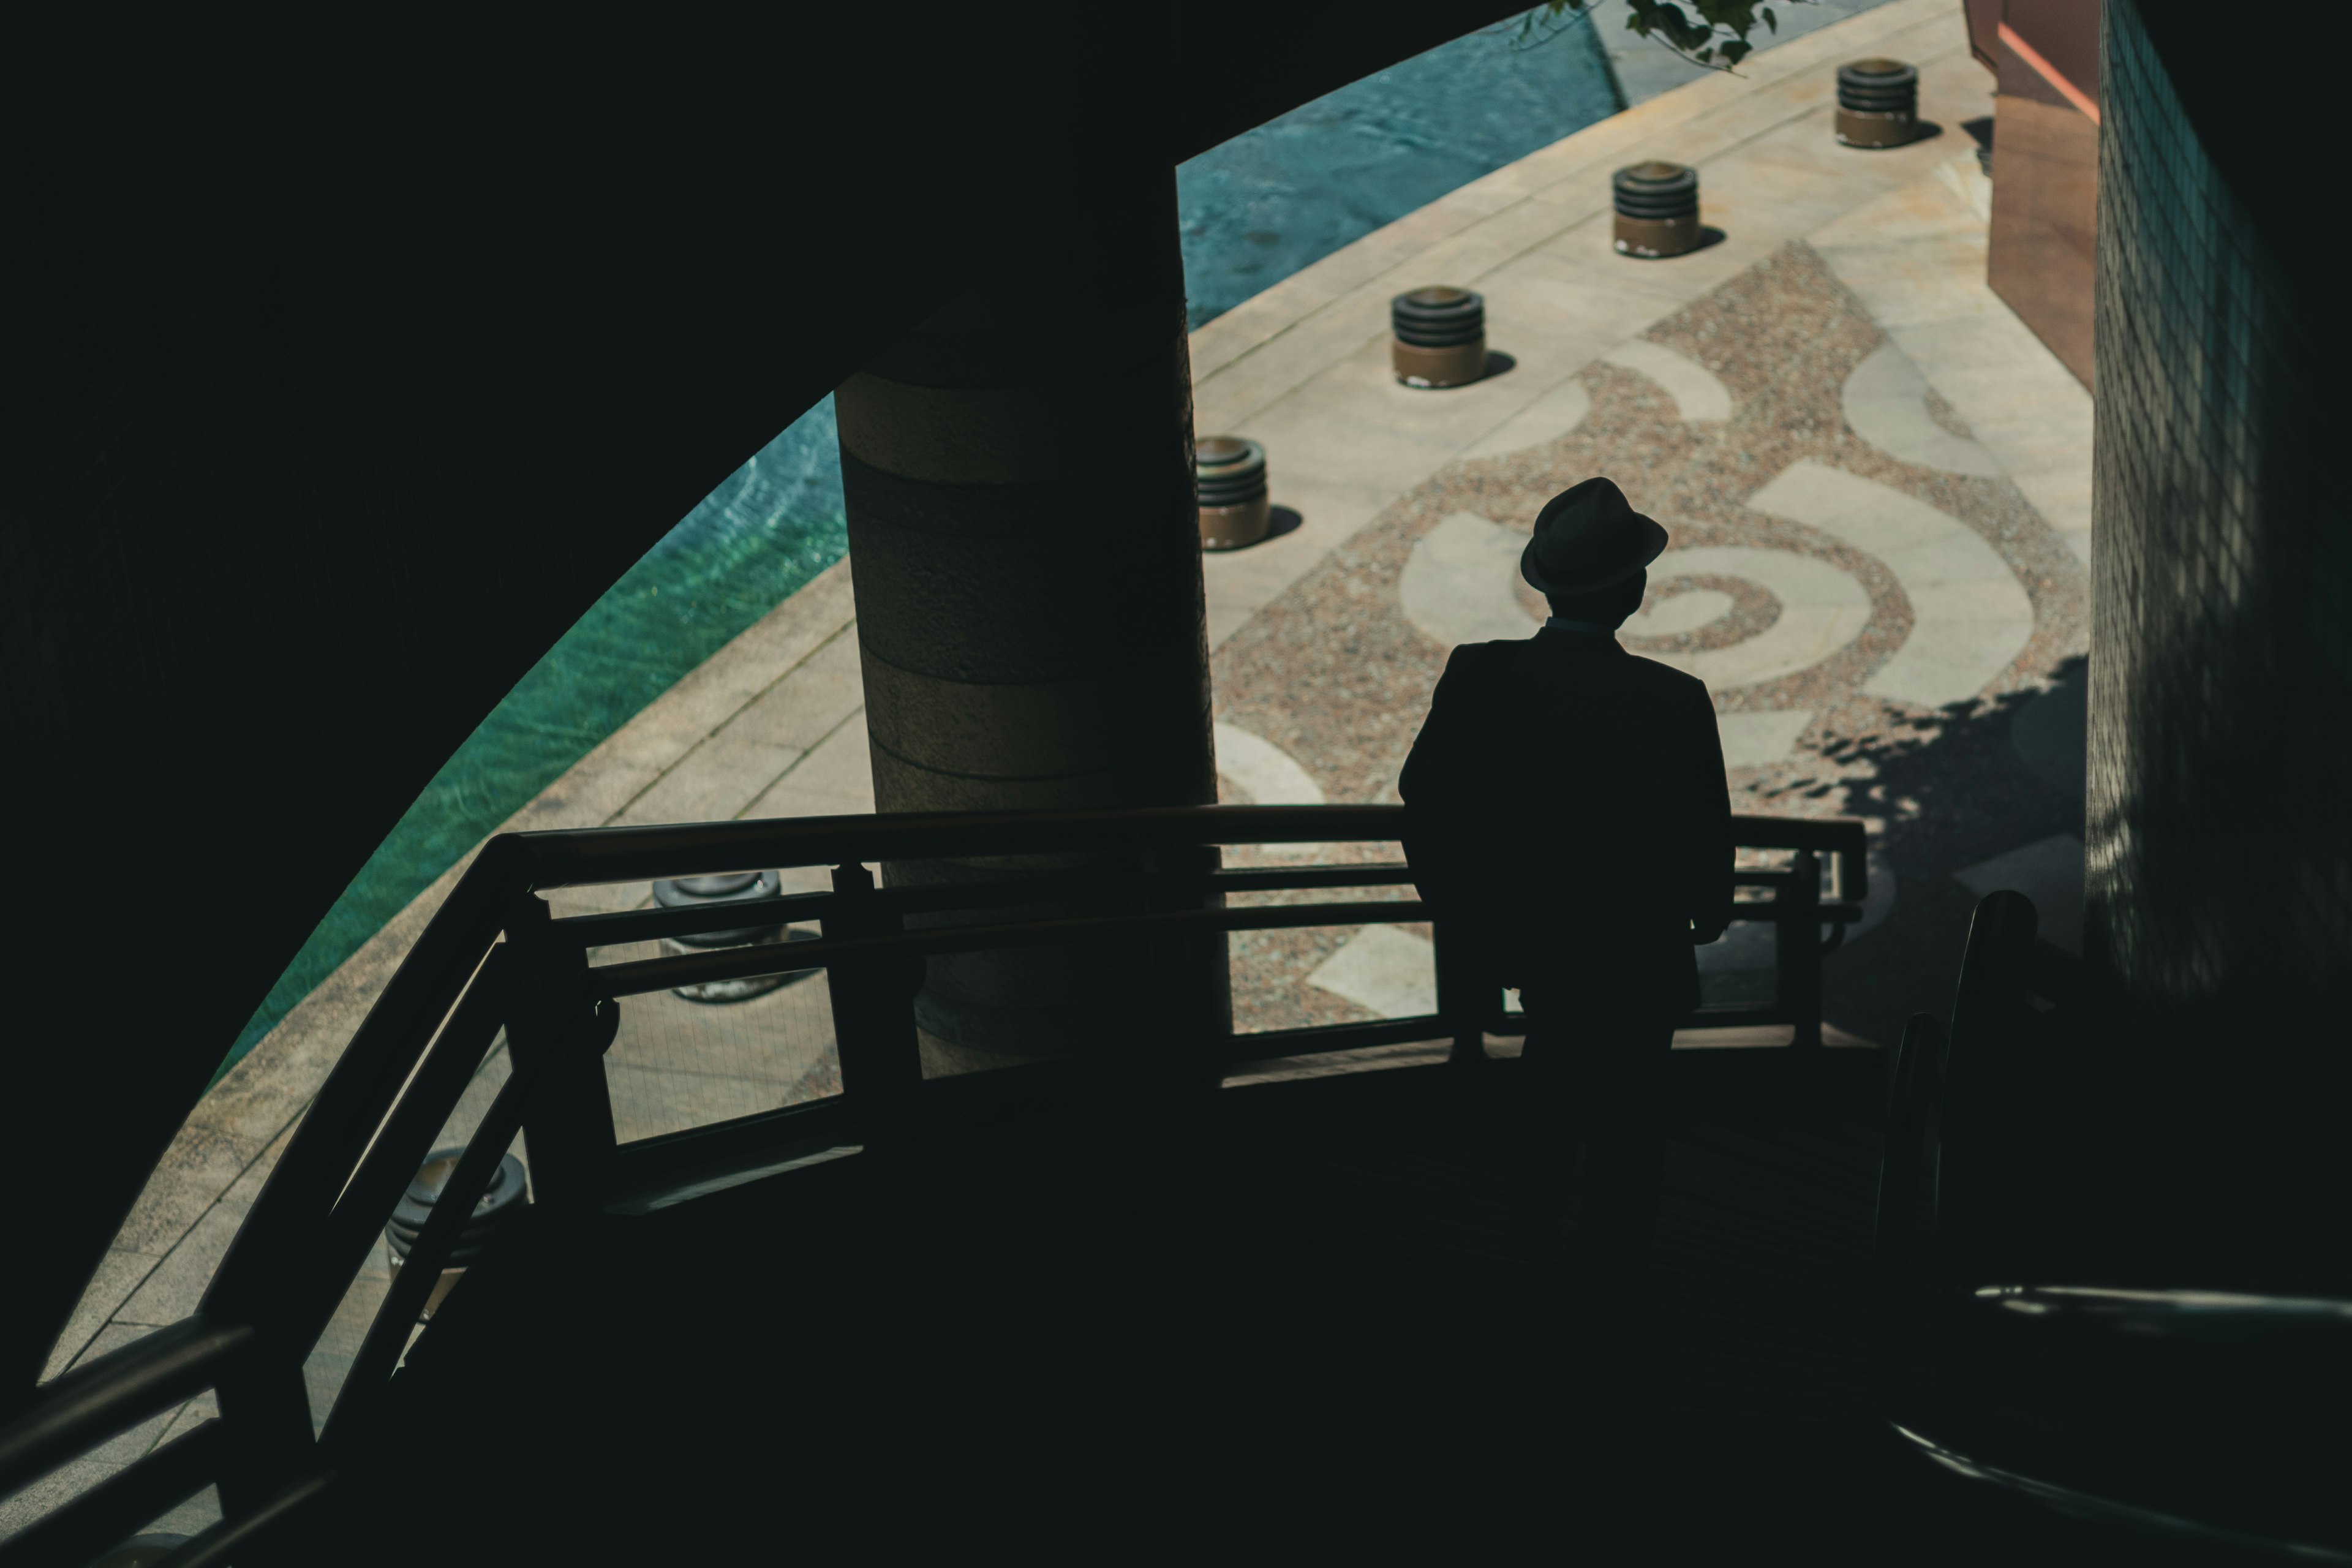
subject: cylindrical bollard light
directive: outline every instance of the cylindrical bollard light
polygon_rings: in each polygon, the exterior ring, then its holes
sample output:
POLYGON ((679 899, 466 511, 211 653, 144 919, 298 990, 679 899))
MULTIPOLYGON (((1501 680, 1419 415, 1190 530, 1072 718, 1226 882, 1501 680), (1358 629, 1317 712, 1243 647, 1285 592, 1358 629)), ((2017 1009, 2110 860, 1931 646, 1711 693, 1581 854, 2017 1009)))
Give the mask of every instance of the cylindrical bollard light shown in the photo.
MULTIPOLYGON (((657 881, 652 884, 656 903, 665 909, 696 907, 717 903, 760 903, 781 897, 780 874, 768 871, 730 873, 657 881)), ((659 949, 666 954, 678 955, 717 948, 782 943, 792 940, 812 940, 814 933, 792 931, 780 922, 737 927, 662 939, 659 949)), ((761 996, 814 972, 803 970, 679 986, 673 991, 679 998, 700 1003, 732 1003, 761 996)))
POLYGON ((1843 145, 1868 149, 1901 146, 1917 138, 1916 107, 1918 74, 1915 67, 1887 58, 1868 58, 1840 67, 1837 74, 1838 107, 1835 118, 1835 139, 1843 145))
POLYGON ((1695 168, 1654 159, 1616 171, 1613 176, 1614 247, 1619 253, 1646 258, 1664 258, 1697 249, 1702 238, 1698 203, 1698 177, 1695 168))
MULTIPOLYGON (((521 1216, 529 1205, 524 1166, 510 1152, 505 1155, 463 1229, 420 1312, 419 1322, 428 1321, 473 1261, 521 1216)), ((403 1267, 465 1152, 462 1147, 435 1150, 408 1186, 385 1228, 391 1269, 395 1273, 403 1267)))
POLYGON ((1483 296, 1472 291, 1443 285, 1413 289, 1392 299, 1392 366, 1398 381, 1416 388, 1444 388, 1470 384, 1484 377, 1487 357, 1483 296))
POLYGON ((1263 541, 1271 528, 1265 449, 1257 443, 1240 437, 1213 436, 1198 440, 1195 450, 1202 549, 1218 551, 1242 548, 1263 541))

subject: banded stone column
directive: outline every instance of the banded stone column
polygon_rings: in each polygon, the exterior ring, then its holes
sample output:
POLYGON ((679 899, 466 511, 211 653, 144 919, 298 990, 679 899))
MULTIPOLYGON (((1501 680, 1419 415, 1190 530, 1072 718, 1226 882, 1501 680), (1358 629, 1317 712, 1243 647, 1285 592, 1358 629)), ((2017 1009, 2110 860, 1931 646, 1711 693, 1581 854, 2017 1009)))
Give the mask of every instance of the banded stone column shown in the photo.
MULTIPOLYGON (((1091 202, 1069 230, 1000 265, 839 388, 836 403, 877 809, 900 812, 1208 804, 1215 799, 1202 591, 1192 478, 1189 362, 1172 172, 1163 167, 1091 202)), ((931 1074, 1077 1053, 1098 1029, 1099 1010, 1153 1005, 1122 991, 1117 963, 1076 949, 1034 949, 933 959, 916 1009, 931 1074)), ((887 867, 889 882, 975 879, 1046 868, 1034 858, 1015 865, 926 862, 887 867)), ((1222 947, 1201 969, 1199 1001, 1223 989, 1222 947)))

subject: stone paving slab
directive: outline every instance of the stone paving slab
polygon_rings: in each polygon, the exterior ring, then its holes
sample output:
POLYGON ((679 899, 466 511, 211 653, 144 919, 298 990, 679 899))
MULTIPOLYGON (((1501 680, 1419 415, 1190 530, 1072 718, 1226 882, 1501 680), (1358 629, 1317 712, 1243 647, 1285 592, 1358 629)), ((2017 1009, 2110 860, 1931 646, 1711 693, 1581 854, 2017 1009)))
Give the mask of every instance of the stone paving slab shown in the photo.
POLYGON ((1935 182, 1912 184, 1862 205, 1810 237, 1815 249, 1999 463, 2000 467, 2085 564, 2090 557, 2092 395, 2001 302, 1985 281, 1986 237, 1990 210, 1990 184, 1969 158, 1943 164, 1935 182))
MULTIPOLYGON (((1924 746, 1958 747, 1946 771, 1977 784, 2007 755, 2006 716, 2084 645, 2080 562, 2088 557, 2089 396, 1983 284, 1989 191, 1957 134, 1883 154, 1838 148, 1827 133, 1835 64, 1885 52, 1921 66, 1923 113, 1949 128, 1990 108, 1949 0, 1897 0, 1664 94, 1469 185, 1303 270, 1192 334, 1200 428, 1240 430, 1267 442, 1276 500, 1302 512, 1301 528, 1252 550, 1206 557, 1226 798, 1392 799, 1393 776, 1448 645, 1399 591, 1417 548, 1451 517, 1514 552, 1535 503, 1588 472, 1609 471, 1669 522, 1692 570, 1662 582, 1633 632, 1657 656, 1740 675, 1717 691, 1737 784, 1754 810, 1858 811, 1877 826, 1936 847, 1942 882, 1879 878, 1869 942, 1898 957, 1906 911, 1948 917, 1988 864, 2080 827, 2050 804, 2009 813, 1938 789, 1924 746), (1747 500, 1803 461, 1888 490, 1937 517, 1964 558, 1935 581, 1986 583, 1999 605, 1952 605, 2015 636, 2015 595, 2030 605, 2028 637, 1976 703, 1986 718, 1953 719, 1864 689, 1918 631, 1925 582, 1814 521, 1757 510, 1747 500), (1435 395, 1398 387, 1385 365, 1388 296, 1440 278, 1488 294, 1492 346, 1516 362, 1478 385, 1435 395), (1716 245, 1670 263, 1632 262, 1608 249, 1608 171, 1650 155, 1696 163, 1716 245), (1783 675, 1741 652, 1808 602, 1763 556, 1841 573, 1868 608, 1865 627, 1783 675), (1862 363, 1890 349, 1905 361, 1851 391, 1871 413, 1850 426, 1843 403, 1862 363), (1990 453, 1999 474, 1919 461, 1958 450, 1990 453)), ((507 824, 509 830, 678 818, 857 814, 873 808, 847 562, 798 593, 608 739, 507 824)), ((187 1306, 350 1034, 465 866, 461 861, 365 945, 200 1102, 158 1168, 50 1361, 51 1375, 187 1306)), ((828 1086, 824 987, 804 984, 752 1005, 792 1019, 765 1032, 667 996, 628 1008, 613 1070, 617 1118, 666 1130, 828 1086)), ((1347 983, 1370 1007, 1307 979, 1348 943, 1348 931, 1237 933, 1236 996, 1257 1027, 1379 1016, 1419 996, 1407 950, 1426 930, 1388 926, 1389 963, 1360 963, 1347 983)), ((378 1248, 312 1361, 313 1394, 323 1408, 387 1279, 378 1248)), ((1440 592, 1507 636, 1538 607, 1502 573, 1440 592)), ((462 1142, 505 1076, 503 1048, 493 1048, 441 1142, 462 1142)), ((563 889, 559 913, 637 906, 643 887, 563 889)), ((1914 663, 1992 662, 1998 637, 1914 650, 1914 663)), ((76 1488, 112 1472, 110 1459, 74 1471, 76 1488)))

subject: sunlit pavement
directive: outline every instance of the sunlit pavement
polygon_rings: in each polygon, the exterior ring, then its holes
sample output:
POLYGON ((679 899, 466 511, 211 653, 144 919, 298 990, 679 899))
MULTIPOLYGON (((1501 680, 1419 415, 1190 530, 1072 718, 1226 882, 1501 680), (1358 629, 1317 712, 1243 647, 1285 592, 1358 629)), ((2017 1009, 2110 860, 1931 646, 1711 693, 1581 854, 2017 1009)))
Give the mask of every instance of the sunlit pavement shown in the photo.
MULTIPOLYGON (((1545 499, 1592 473, 1607 473, 1673 534, 1626 646, 1703 677, 1715 693, 1738 811, 1864 816, 1875 845, 1867 920, 1829 963, 1829 1020, 1849 1037, 1891 1043, 1908 1012, 1947 1005, 1969 909, 1996 886, 2027 890, 2062 944, 2080 940, 2081 659, 2087 645, 2091 398, 1983 283, 1990 187, 1958 124, 1990 111, 1990 83, 1945 10, 1904 3, 1843 22, 1757 60, 1747 79, 1696 81, 1490 176, 1292 279, 1194 335, 1200 429, 1250 435, 1266 445, 1276 500, 1305 517, 1297 531, 1248 552, 1206 559, 1226 798, 1393 801, 1393 781, 1452 645, 1528 634, 1543 609, 1515 575, 1527 529, 1545 499), (1454 392, 1408 390, 1389 374, 1384 330, 1390 295, 1436 281, 1482 291, 1499 374, 1454 392), (1723 239, 1684 258, 1639 262, 1611 249, 1606 181, 1611 170, 1654 155, 1699 168, 1703 218, 1723 239), (1873 52, 1920 66, 1923 115, 1944 132, 1890 153, 1840 148, 1829 130, 1834 66, 1873 52)), ((1418 1011, 1429 984, 1426 941, 1410 930, 1256 933, 1238 941, 1237 999, 1267 1026, 1418 1011)), ((1711 995, 1729 1001, 1769 984, 1769 936, 1738 927, 1704 957, 1711 995)))

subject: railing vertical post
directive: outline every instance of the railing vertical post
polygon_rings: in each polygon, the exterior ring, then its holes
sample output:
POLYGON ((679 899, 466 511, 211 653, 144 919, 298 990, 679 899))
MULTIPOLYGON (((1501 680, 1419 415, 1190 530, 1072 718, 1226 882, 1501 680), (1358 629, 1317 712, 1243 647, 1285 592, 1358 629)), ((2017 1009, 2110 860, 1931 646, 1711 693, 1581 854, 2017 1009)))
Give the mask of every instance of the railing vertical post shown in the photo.
POLYGON ((1438 1013, 1452 1036, 1451 1061, 1458 1066, 1486 1060, 1484 1044, 1486 1021, 1502 1008, 1501 988, 1482 966, 1476 945, 1452 921, 1433 921, 1433 928, 1438 1013))
MULTIPOLYGON (((227 1439, 216 1484, 222 1512, 232 1519, 257 1510, 301 1476, 315 1458, 314 1429, 299 1344, 289 1344, 281 1324, 278 1334, 265 1332, 260 1344, 235 1371, 223 1373, 215 1392, 227 1439)), ((268 1568, 290 1561, 285 1539, 259 1542, 240 1552, 239 1561, 268 1568)))
POLYGON ((1920 1013, 1907 1023, 1898 1048, 1887 1115, 1873 1241, 1874 1279, 1870 1374, 1880 1415, 1892 1422, 1914 1418, 1912 1360, 1917 1332, 1915 1297, 1923 1248, 1937 1240, 1933 1213, 1923 1215, 1923 1200, 1931 1205, 1935 1196, 1930 1158, 1936 1135, 1936 1100, 1946 1037, 1934 1017, 1920 1013))
MULTIPOLYGON (((1790 1016, 1794 1026, 1793 1047, 1805 1051, 1822 1045, 1822 934, 1818 921, 1782 918, 1775 923, 1776 981, 1780 1005, 1790 1016)), ((1783 906, 1816 907, 1821 903, 1820 864, 1813 851, 1800 849, 1794 854, 1788 882, 1782 885, 1777 901, 1783 906)))
POLYGON ((601 1051, 591 1048, 598 1037, 585 950, 557 941, 546 902, 529 893, 518 901, 506 932, 517 950, 517 982, 507 1027, 509 1051, 517 1064, 535 1060, 541 1076, 524 1116, 533 1205, 556 1221, 587 1217, 601 1211, 616 1135, 601 1051))
MULTIPOLYGON (((915 985, 906 973, 910 960, 894 955, 844 960, 827 967, 827 982, 845 1096, 856 1110, 868 1142, 887 1139, 904 1123, 923 1076, 912 1006, 915 985)), ((903 929, 903 919, 875 907, 875 879, 863 864, 853 862, 834 868, 832 884, 845 908, 819 922, 827 940, 881 934, 903 929)))
MULTIPOLYGON (((1156 1110, 1168 1107, 1189 1087, 1218 1088, 1233 1053, 1233 1028, 1229 935, 1222 931, 1173 931, 1144 935, 1136 948, 1133 996, 1144 1004, 1124 1016, 1105 1005, 1105 1020, 1118 1019, 1099 1047, 1136 1055, 1127 1079, 1156 1110)), ((1222 850, 1215 846, 1173 843, 1158 847, 1142 858, 1149 885, 1132 907, 1138 914, 1224 907, 1224 895, 1206 880, 1221 868, 1222 850)))

